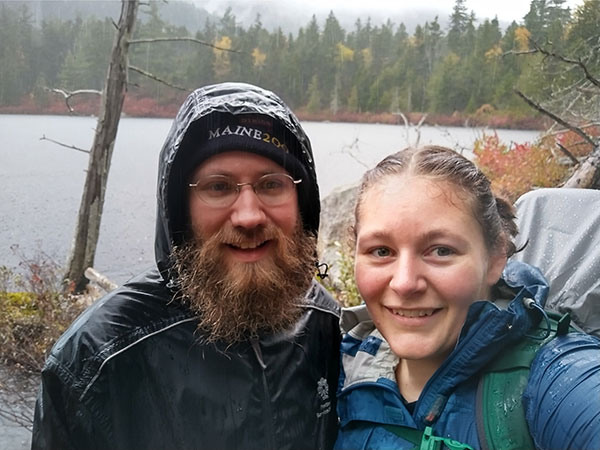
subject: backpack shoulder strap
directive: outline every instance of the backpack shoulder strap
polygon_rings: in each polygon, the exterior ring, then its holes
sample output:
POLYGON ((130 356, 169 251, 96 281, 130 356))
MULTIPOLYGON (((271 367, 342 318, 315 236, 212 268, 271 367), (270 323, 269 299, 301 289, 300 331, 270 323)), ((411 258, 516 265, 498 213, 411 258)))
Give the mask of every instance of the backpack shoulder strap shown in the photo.
POLYGON ((475 450, 471 446, 459 442, 452 439, 435 436, 431 427, 427 426, 423 431, 405 426, 397 425, 385 425, 384 428, 388 431, 398 436, 414 445, 413 450, 475 450))
POLYGON ((568 313, 561 317, 552 313, 548 313, 548 322, 543 321, 534 331, 535 335, 529 335, 514 345, 506 349, 487 366, 479 380, 476 403, 476 415, 477 427, 481 450, 520 450, 535 449, 525 418, 525 413, 522 401, 522 396, 528 381, 531 363, 540 348, 556 336, 564 334, 571 331, 568 313))

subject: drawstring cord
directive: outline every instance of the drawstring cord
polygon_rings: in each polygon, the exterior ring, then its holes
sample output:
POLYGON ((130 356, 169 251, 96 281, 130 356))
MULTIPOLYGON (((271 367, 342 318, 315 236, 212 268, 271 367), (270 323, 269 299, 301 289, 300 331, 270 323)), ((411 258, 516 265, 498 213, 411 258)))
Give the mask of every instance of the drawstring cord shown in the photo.
POLYGON ((546 328, 544 336, 539 336, 527 334, 524 336, 534 339, 540 340, 544 340, 549 337, 552 330, 549 318, 545 310, 531 298, 523 298, 523 303, 526 308, 532 310, 536 309, 541 312, 545 320, 546 328))

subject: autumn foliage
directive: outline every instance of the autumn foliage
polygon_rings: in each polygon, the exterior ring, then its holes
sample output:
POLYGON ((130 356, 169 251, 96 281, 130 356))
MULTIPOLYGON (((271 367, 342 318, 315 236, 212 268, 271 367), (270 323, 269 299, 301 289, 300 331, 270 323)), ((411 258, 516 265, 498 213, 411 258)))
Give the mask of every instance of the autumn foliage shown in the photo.
POLYGON ((477 164, 481 169, 492 181, 492 187, 495 192, 514 202, 519 196, 532 189, 540 187, 551 187, 556 186, 562 182, 569 172, 569 168, 559 157, 555 150, 543 141, 536 143, 513 144, 508 145, 501 142, 496 133, 492 135, 485 135, 475 142, 474 149, 477 164))
MULTIPOLYGON (((521 195, 528 191, 536 188, 560 186, 569 177, 575 165, 574 161, 568 157, 565 151, 581 162, 592 150, 592 146, 573 131, 565 131, 555 134, 550 134, 543 137, 536 143, 506 144, 501 142, 496 133, 489 135, 484 135, 474 143, 475 162, 492 182, 492 187, 495 192, 514 202, 521 195)), ((581 127, 591 137, 596 137, 600 135, 600 126, 595 126, 581 127)))
MULTIPOLYGON (((557 134, 555 137, 555 142, 566 148, 576 157, 582 157, 587 155, 593 150, 592 145, 576 133, 572 131, 567 131, 557 134)), ((600 126, 595 125, 594 125, 580 127, 591 138, 600 136, 600 126)), ((546 141, 548 138, 544 138, 546 141)))

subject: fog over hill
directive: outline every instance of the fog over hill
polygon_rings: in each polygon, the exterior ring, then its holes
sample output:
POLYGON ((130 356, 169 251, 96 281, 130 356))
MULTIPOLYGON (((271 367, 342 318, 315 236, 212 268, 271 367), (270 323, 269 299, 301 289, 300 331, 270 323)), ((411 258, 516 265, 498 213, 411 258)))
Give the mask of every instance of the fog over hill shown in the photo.
MULTIPOLYGON (((177 26, 184 26, 192 32, 203 29, 207 20, 218 24, 229 6, 239 26, 247 28, 256 22, 257 16, 266 30, 273 31, 280 27, 284 33, 296 35, 300 27, 306 27, 314 13, 321 28, 331 10, 346 32, 350 32, 354 29, 356 21, 360 18, 363 25, 370 19, 372 25, 377 26, 389 20, 396 26, 403 22, 409 32, 413 31, 416 25, 422 25, 427 21, 432 22, 437 15, 441 27, 445 29, 453 4, 449 2, 442 8, 412 6, 404 9, 375 7, 371 8, 358 8, 345 5, 341 6, 325 1, 312 6, 301 1, 287 0, 172 0, 156 2, 160 17, 167 22, 177 26)), ((0 0, 0 4, 16 9, 26 4, 35 24, 40 25, 42 21, 52 19, 71 20, 93 16, 98 18, 111 17, 116 21, 120 11, 120 2, 115 0, 0 0)), ((141 5, 139 13, 140 20, 144 20, 147 14, 148 6, 141 5)))
MULTIPOLYGON (((314 14, 321 29, 331 10, 340 24, 348 32, 354 30, 356 21, 360 18, 363 25, 370 19, 372 25, 377 26, 390 20, 396 26, 403 23, 411 34, 417 25, 422 25, 426 22, 431 22, 437 17, 441 28, 445 31, 454 5, 453 0, 423 0, 419 2, 408 2, 408 0, 167 0, 149 0, 157 6, 160 16, 164 21, 177 26, 184 26, 193 33, 204 28, 207 20, 217 24, 230 7, 238 25, 247 28, 256 22, 258 16, 263 27, 271 32, 280 27, 284 33, 296 35, 300 27, 306 27, 314 14)), ((118 18, 120 10, 120 1, 114 0, 0 0, 1 5, 16 8, 26 4, 34 21, 38 26, 44 20, 55 18, 63 20, 72 20, 79 16, 85 18, 89 16, 118 18)), ((469 12, 473 8, 478 23, 498 16, 501 28, 505 28, 513 21, 521 22, 529 7, 530 0, 504 0, 501 4, 482 0, 467 0, 465 6, 469 12)), ((147 17, 148 1, 141 3, 139 16, 142 21, 147 17)), ((583 0, 566 0, 565 5, 573 8, 583 0)))
POLYGON ((384 23, 389 19, 395 25, 404 24, 409 32, 413 31, 416 25, 422 25, 427 21, 432 22, 437 15, 440 26, 445 27, 451 12, 451 2, 445 9, 415 6, 408 9, 401 10, 397 8, 358 8, 350 6, 338 6, 326 1, 313 5, 306 5, 303 1, 247 0, 189 0, 198 6, 203 8, 215 17, 222 17, 227 8, 230 7, 238 22, 245 27, 254 23, 259 14, 262 26, 271 32, 279 27, 285 32, 296 34, 300 27, 305 27, 315 14, 320 27, 323 26, 328 15, 332 12, 343 28, 348 32, 354 29, 356 22, 359 18, 364 26, 369 18, 374 26, 384 23))
MULTIPOLYGON (((83 18, 92 17, 101 18, 110 17, 117 21, 119 17, 121 6, 120 1, 112 0, 11 0, 0 0, 0 4, 15 8, 19 8, 26 5, 36 25, 40 25, 43 20, 57 19, 62 20, 73 20, 79 17, 83 18)), ((207 19, 217 21, 223 14, 212 17, 205 9, 194 4, 190 1, 153 1, 157 6, 160 16, 164 21, 177 26, 184 26, 189 30, 193 32, 203 28, 207 19)), ((146 2, 139 9, 138 14, 139 20, 144 20, 149 10, 146 2)))

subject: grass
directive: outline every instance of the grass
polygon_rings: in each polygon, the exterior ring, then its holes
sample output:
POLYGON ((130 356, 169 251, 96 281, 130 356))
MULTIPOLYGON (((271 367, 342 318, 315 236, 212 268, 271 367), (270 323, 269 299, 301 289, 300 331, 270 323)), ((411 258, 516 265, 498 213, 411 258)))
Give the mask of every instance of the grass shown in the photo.
MULTIPOLYGON (((21 261, 18 268, 0 267, 0 361, 23 369, 30 372, 37 372, 41 370, 48 351, 56 340, 83 309, 84 305, 73 296, 63 290, 61 269, 51 258, 39 251, 34 257, 30 258, 20 255, 21 261)), ((14 247, 13 251, 18 252, 18 248, 14 247)))

